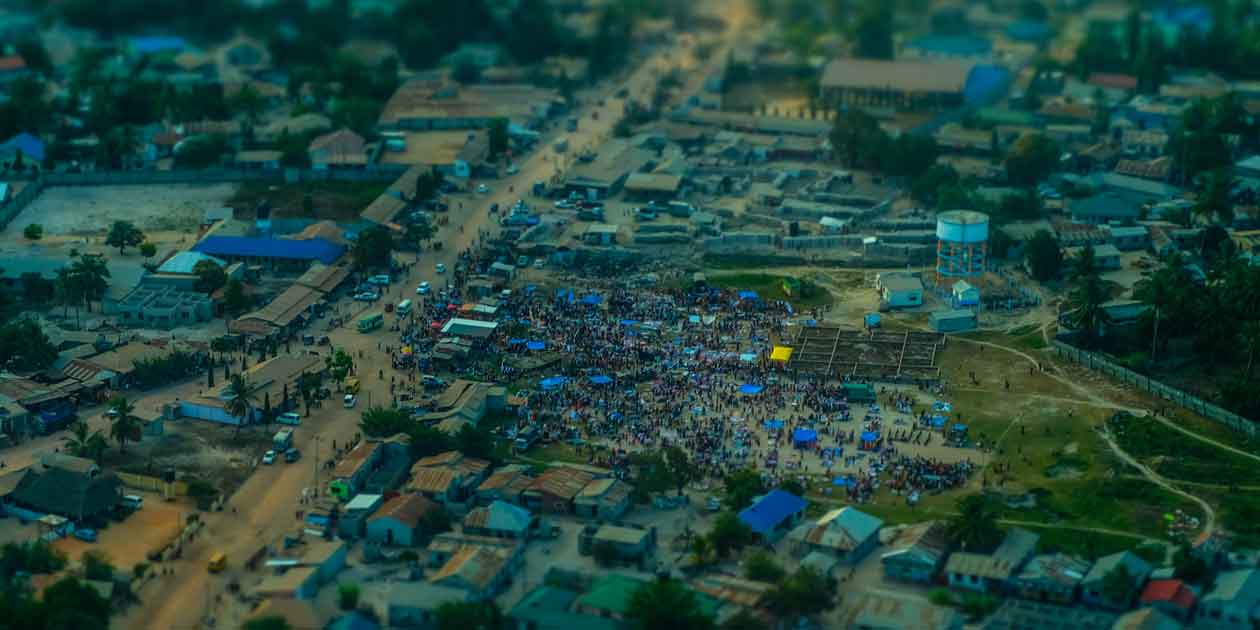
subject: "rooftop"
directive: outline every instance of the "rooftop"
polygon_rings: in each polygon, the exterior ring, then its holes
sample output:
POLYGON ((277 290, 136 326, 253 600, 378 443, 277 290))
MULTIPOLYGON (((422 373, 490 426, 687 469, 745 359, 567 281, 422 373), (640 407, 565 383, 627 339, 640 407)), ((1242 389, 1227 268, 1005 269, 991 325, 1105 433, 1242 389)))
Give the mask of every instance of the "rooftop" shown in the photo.
POLYGON ((847 58, 832 61, 824 68, 820 84, 822 88, 873 89, 892 89, 910 92, 941 93, 962 93, 975 63, 956 61, 936 61, 876 60, 847 58))
POLYGON ((594 474, 568 466, 558 466, 547 470, 530 484, 527 492, 547 494, 566 499, 572 500, 581 492, 583 488, 595 478, 594 474))
POLYGON ((391 518, 413 529, 417 527, 432 511, 440 509, 437 505, 424 496, 417 494, 403 494, 395 497, 384 503, 381 507, 368 521, 373 521, 384 518, 391 518))
POLYGON ((216 236, 212 235, 205 238, 193 246, 192 250, 213 256, 222 256, 260 258, 272 258, 298 260, 315 260, 328 265, 340 258, 346 248, 342 246, 319 238, 300 240, 237 236, 216 236))
POLYGON ((805 509, 808 503, 803 499, 780 489, 774 489, 769 493, 757 500, 749 507, 741 511, 738 516, 739 520, 747 525, 756 533, 765 534, 771 531, 782 522, 805 509))

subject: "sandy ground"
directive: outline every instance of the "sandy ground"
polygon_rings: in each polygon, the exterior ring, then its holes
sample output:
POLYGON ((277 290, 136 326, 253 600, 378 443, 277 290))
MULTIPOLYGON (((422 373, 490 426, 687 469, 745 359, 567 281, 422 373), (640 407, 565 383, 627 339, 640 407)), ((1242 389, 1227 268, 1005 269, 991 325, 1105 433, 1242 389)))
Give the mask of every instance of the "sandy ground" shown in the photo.
POLYGON ((105 553, 113 564, 125 572, 138 563, 147 562, 147 553, 161 547, 177 535, 183 518, 197 510, 186 502, 164 502, 158 494, 141 492, 128 488, 124 492, 144 497, 144 506, 122 522, 111 523, 109 527, 98 531, 99 538, 96 543, 89 543, 73 538, 64 538, 54 542, 54 547, 66 554, 69 559, 76 560, 86 551, 97 550, 105 553))
POLYGON ((11 238, 20 238, 22 229, 30 223, 42 224, 46 235, 82 235, 99 233, 116 220, 129 220, 145 231, 184 231, 195 229, 207 210, 224 206, 236 191, 238 184, 164 184, 157 185, 91 186, 54 187, 46 190, 14 219, 6 233, 11 238))

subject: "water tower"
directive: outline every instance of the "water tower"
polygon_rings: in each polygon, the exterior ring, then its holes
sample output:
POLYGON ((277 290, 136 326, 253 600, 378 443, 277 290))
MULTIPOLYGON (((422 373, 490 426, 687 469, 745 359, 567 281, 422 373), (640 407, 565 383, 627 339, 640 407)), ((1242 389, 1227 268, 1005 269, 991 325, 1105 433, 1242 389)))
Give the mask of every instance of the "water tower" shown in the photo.
POLYGON ((987 244, 989 233, 989 217, 983 213, 967 210, 955 210, 938 214, 936 233, 938 238, 936 271, 937 283, 950 282, 954 279, 980 276, 985 270, 987 259, 987 244))

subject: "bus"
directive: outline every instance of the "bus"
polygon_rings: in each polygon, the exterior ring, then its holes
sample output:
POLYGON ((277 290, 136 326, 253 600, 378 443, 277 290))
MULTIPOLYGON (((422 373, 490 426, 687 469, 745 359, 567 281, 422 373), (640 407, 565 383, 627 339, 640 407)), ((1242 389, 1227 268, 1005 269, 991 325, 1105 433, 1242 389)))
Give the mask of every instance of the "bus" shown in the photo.
POLYGON ((382 313, 377 312, 365 315, 358 320, 358 330, 362 333, 367 333, 382 327, 384 322, 384 317, 382 313))
POLYGON ((412 307, 412 300, 408 299, 404 299, 397 305, 396 310, 397 315, 401 317, 407 316, 410 312, 412 307))

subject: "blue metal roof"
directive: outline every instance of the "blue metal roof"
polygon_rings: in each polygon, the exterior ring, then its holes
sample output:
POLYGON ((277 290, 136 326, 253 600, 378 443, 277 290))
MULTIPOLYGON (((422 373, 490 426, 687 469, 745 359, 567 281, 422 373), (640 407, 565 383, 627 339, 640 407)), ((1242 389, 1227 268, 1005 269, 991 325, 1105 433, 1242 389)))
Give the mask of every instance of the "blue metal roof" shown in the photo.
POLYGON ((181 51, 188 47, 187 41, 184 38, 176 36, 140 36, 131 38, 129 42, 131 49, 138 54, 151 54, 169 51, 181 51))
POLYGON ((214 256, 272 258, 302 260, 317 260, 325 264, 332 264, 345 252, 342 246, 320 238, 298 240, 233 236, 209 236, 195 245, 191 250, 214 256))
POLYGON ((6 150, 20 149, 24 156, 41 162, 45 157, 45 143, 37 137, 29 133, 23 132, 7 140, 1 147, 6 150))
POLYGON ((781 489, 775 489, 738 514, 738 519, 756 533, 765 534, 771 531, 782 522, 806 508, 807 502, 803 499, 781 489))
POLYGON ((991 41, 982 37, 966 36, 929 35, 914 39, 905 45, 908 47, 930 52, 953 55, 983 55, 991 52, 993 46, 991 41))

